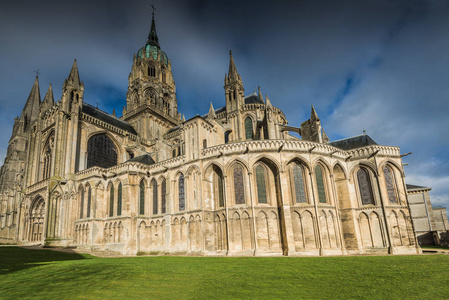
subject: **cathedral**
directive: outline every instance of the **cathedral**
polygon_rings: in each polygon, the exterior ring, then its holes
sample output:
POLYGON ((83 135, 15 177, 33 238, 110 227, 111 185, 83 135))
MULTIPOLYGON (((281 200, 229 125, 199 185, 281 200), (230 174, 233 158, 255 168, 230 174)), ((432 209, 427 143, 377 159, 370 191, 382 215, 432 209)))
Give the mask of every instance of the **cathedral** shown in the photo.
POLYGON ((224 105, 216 109, 211 104, 207 114, 185 119, 178 110, 175 82, 170 59, 160 46, 153 15, 148 41, 133 56, 125 107, 121 117, 109 114, 84 102, 84 86, 75 60, 67 79, 63 82, 61 99, 55 102, 51 84, 42 100, 37 76, 21 115, 15 119, 6 157, 0 172, 0 243, 93 249, 117 252, 124 255, 155 254, 222 255, 266 255, 311 256, 362 254, 415 254, 421 252, 412 222, 399 147, 379 145, 367 134, 330 142, 312 105, 310 118, 297 127, 289 126, 284 113, 259 91, 245 96, 244 84, 231 52, 228 72, 224 79, 224 105))

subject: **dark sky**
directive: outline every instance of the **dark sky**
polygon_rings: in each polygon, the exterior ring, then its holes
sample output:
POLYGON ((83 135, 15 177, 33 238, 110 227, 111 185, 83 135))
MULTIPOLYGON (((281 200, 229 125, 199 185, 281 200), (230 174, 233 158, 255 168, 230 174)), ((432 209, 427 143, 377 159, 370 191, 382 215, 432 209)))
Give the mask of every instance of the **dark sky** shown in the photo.
MULTIPOLYGON (((315 107, 331 140, 362 134, 363 128, 378 144, 400 146, 402 153, 414 152, 404 158, 407 183, 432 187, 431 197, 434 205, 449 205, 448 121, 449 103, 449 1, 442 0, 266 1, 160 1, 155 1, 157 30, 161 46, 171 60, 177 88, 179 108, 187 117, 207 113, 211 101, 216 108, 224 105, 223 79, 228 67, 231 48, 247 94, 254 92, 260 84, 263 94, 268 94, 272 104, 283 110, 292 126, 300 126, 301 122, 309 118, 311 104, 315 107)), ((120 116, 124 104, 133 54, 145 44, 151 21, 150 2, 145 0, 125 1, 28 1, 16 0, 3 4, 0 13, 0 124, 0 158, 3 162, 15 115, 20 115, 33 83, 36 69, 40 72, 40 83, 42 98, 51 82, 57 100, 61 97, 63 80, 68 76, 74 57, 78 60, 80 76, 85 85, 85 101, 111 113, 114 108, 120 116)))

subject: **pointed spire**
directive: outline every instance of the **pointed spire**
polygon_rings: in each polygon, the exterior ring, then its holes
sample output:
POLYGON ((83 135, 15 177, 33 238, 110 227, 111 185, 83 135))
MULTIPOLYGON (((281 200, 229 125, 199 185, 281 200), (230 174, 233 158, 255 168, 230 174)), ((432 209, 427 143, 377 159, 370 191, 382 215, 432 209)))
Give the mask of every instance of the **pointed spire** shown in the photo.
POLYGON ((43 100, 41 106, 41 112, 45 112, 49 110, 54 104, 54 97, 52 89, 52 84, 50 83, 49 87, 43 100))
POLYGON ((311 118, 309 119, 314 120, 320 121, 319 120, 319 118, 315 110, 313 105, 312 104, 311 114, 311 118))
POLYGON ((39 113, 39 109, 41 102, 40 90, 39 85, 38 76, 36 76, 34 83, 21 115, 21 119, 24 120, 25 124, 25 131, 28 124, 32 124, 37 118, 39 113))
POLYGON ((153 10, 152 18, 152 22, 150 32, 148 36, 148 39, 147 44, 149 44, 158 48, 160 48, 160 47, 157 34, 156 31, 156 27, 154 17, 154 12, 153 10))
POLYGON ((74 84, 72 85, 79 86, 80 84, 80 79, 77 65, 77 61, 75 57, 68 79, 67 78, 68 82, 74 84))
POLYGON ((238 79, 238 74, 232 54, 232 53, 231 49, 229 52, 230 56, 230 61, 229 66, 228 77, 230 78, 234 78, 238 79))
POLYGON ((258 86, 258 96, 261 101, 263 101, 263 95, 262 97, 260 86, 258 86))
POLYGON ((211 119, 215 119, 217 118, 214 107, 213 106, 212 102, 210 102, 210 108, 208 113, 208 117, 206 118, 211 119))
POLYGON ((186 120, 184 114, 182 116, 182 122, 185 122, 186 120))
POLYGON ((272 108, 272 105, 270 100, 269 99, 267 93, 266 95, 265 98, 266 96, 266 101, 265 102, 266 108, 272 108))

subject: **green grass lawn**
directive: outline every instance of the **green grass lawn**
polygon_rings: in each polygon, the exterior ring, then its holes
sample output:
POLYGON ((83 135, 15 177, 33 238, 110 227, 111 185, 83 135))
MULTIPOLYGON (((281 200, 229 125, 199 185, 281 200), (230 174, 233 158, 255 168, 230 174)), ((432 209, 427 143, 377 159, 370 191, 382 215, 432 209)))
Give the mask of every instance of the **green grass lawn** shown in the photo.
POLYGON ((449 255, 335 257, 318 257, 304 258, 282 257, 263 258, 251 257, 146 257, 100 258, 84 255, 65 253, 48 250, 31 250, 14 247, 0 247, 0 299, 34 298, 51 299, 95 298, 110 299, 196 299, 224 298, 307 299, 447 299, 449 295, 449 255))

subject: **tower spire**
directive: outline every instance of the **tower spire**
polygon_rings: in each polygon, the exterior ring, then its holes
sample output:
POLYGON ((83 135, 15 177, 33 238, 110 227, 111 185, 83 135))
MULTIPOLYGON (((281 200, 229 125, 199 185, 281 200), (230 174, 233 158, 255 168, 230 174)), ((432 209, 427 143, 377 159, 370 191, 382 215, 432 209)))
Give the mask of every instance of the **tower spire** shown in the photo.
POLYGON ((230 56, 230 60, 229 67, 228 76, 230 79, 233 78, 238 78, 238 74, 232 54, 232 53, 231 49, 229 52, 230 56))
POLYGON ((154 16, 155 9, 154 5, 151 5, 152 9, 153 7, 152 18, 152 22, 150 32, 148 36, 148 39, 147 44, 154 46, 158 47, 156 48, 160 48, 160 47, 156 30, 156 28, 154 16))
POLYGON ((31 124, 38 118, 40 103, 41 105, 41 99, 39 85, 38 76, 36 76, 34 83, 29 95, 26 103, 22 112, 21 118, 24 122, 24 131, 28 129, 31 124))
POLYGON ((81 82, 80 81, 79 73, 77 65, 77 61, 75 57, 68 79, 67 78, 68 82, 70 82, 75 86, 79 86, 81 82))

